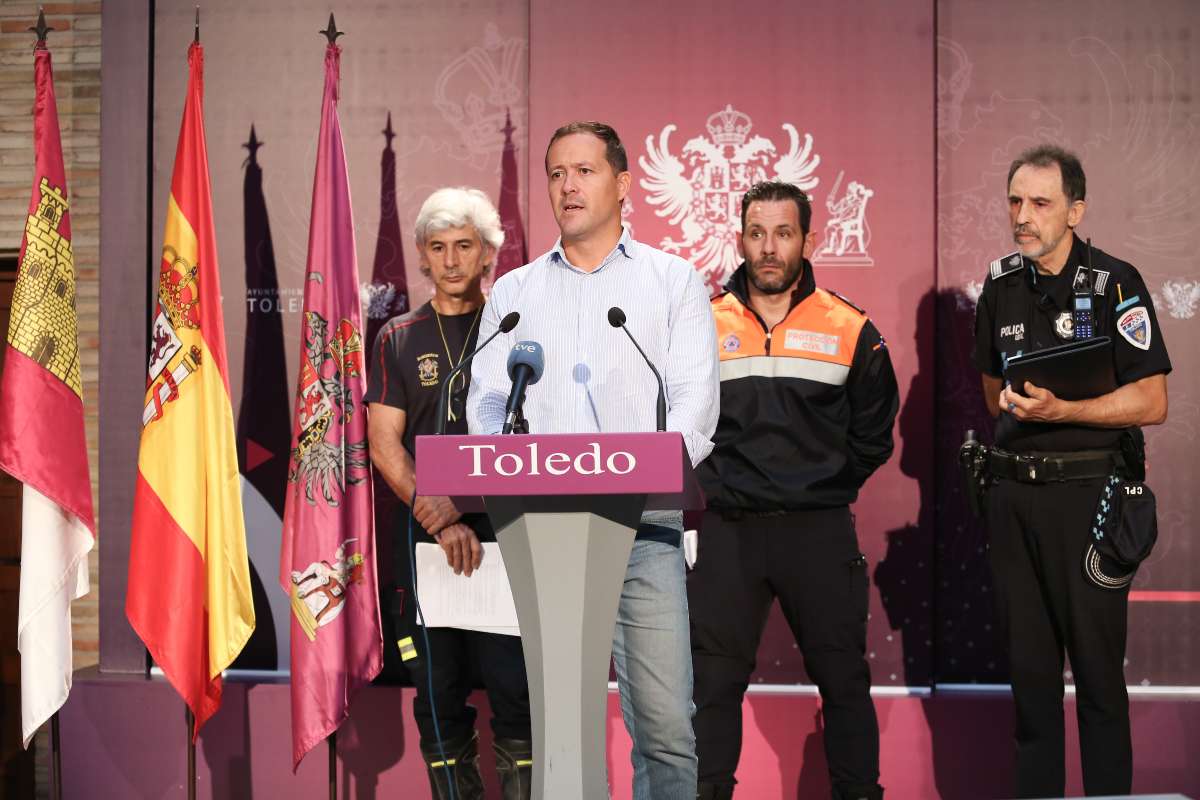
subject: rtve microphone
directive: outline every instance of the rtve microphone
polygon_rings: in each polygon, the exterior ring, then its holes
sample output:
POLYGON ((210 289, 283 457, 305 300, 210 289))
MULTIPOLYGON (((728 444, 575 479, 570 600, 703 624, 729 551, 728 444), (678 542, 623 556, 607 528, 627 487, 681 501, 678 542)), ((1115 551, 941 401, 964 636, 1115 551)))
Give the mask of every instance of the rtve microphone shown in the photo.
POLYGON ((658 388, 656 415, 657 415, 657 431, 666 431, 666 404, 664 387, 661 375, 625 325, 626 316, 621 308, 614 306, 608 310, 608 322, 615 328, 620 328, 624 330, 655 376, 658 388))
POLYGON ((506 404, 505 419, 502 429, 503 434, 513 433, 513 427, 521 413, 527 386, 536 384, 542 375, 544 368, 544 357, 541 345, 532 341, 519 341, 513 347, 507 360, 507 370, 513 384, 506 404))
POLYGON ((449 391, 454 379, 458 376, 477 354, 495 339, 498 335, 511 332, 518 324, 520 317, 519 312, 513 311, 502 318, 496 331, 491 334, 483 343, 479 345, 450 372, 439 393, 437 416, 436 435, 444 435, 447 419, 447 407, 449 391))

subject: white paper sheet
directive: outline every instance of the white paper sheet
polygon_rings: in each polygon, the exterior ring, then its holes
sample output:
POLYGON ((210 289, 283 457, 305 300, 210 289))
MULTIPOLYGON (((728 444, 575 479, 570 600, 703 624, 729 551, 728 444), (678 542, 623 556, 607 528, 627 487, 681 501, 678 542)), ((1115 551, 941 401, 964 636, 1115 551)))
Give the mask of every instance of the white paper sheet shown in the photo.
POLYGON ((698 533, 695 529, 684 530, 682 537, 682 544, 684 552, 685 562, 688 569, 694 568, 698 557, 698 533))
POLYGON ((510 635, 520 635, 515 608, 499 545, 493 542, 482 543, 484 554, 480 567, 469 577, 454 574, 440 546, 426 542, 416 544, 417 587, 421 610, 427 627, 449 627, 510 635))

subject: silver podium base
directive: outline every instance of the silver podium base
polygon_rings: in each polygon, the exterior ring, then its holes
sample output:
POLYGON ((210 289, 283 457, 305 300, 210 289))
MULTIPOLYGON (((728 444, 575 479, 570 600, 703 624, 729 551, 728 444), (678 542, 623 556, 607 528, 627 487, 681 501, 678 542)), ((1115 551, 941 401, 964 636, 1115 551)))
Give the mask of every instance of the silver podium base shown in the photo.
MULTIPOLYGON (((609 796, 606 772, 606 726, 609 666, 618 604, 636 529, 590 512, 526 512, 496 530, 518 615, 529 682, 534 757, 532 798, 603 800, 609 796)), ((621 509, 622 521, 636 525, 638 510, 621 509)))

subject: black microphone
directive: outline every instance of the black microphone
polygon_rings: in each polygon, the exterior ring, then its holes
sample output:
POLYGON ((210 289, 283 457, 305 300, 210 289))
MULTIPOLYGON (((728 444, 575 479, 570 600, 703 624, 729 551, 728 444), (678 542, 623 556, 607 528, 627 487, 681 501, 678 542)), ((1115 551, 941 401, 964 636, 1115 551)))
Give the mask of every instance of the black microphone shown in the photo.
POLYGON ((666 405, 664 385, 659 372, 625 325, 626 316, 621 308, 614 306, 608 310, 608 322, 615 328, 620 328, 624 330, 655 376, 658 386, 657 406, 656 410, 657 418, 657 431, 666 431, 666 405))
POLYGON ((512 387, 506 404, 505 419, 502 429, 503 434, 512 433, 514 425, 521 414, 527 386, 536 384, 542 375, 544 368, 544 357, 541 345, 532 341, 519 341, 513 347, 508 358, 507 367, 509 376, 512 381, 512 387))
POLYGON ((520 314, 514 310, 502 318, 496 331, 460 362, 449 374, 439 393, 439 400, 437 414, 436 435, 444 435, 447 419, 446 410, 450 388, 455 378, 461 373, 474 357, 496 338, 499 334, 512 332, 520 320, 520 314))

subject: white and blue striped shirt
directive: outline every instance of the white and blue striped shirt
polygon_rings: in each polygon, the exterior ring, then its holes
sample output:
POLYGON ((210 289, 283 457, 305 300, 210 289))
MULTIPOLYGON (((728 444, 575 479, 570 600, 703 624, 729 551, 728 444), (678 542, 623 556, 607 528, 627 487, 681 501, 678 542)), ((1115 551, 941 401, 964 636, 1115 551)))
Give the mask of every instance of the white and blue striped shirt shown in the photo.
MULTIPOLYGON (((667 429, 681 432, 694 466, 710 453, 719 410, 720 381, 715 329, 708 293, 697 271, 686 261, 633 240, 626 228, 615 249, 590 273, 570 265, 559 241, 546 255, 501 277, 494 285, 480 323, 479 342, 490 336, 507 313, 518 310, 522 318, 514 331, 500 336, 473 360, 467 420, 472 434, 500 433, 511 383, 505 368, 510 349, 517 341, 532 340, 542 345, 546 366, 539 382, 528 388, 523 412, 532 433, 655 431, 657 382, 625 333, 607 322, 608 309, 618 305, 627 315, 627 327, 663 376, 667 400, 667 429)), ((680 528, 682 517, 678 512, 647 512, 642 521, 680 528)))

